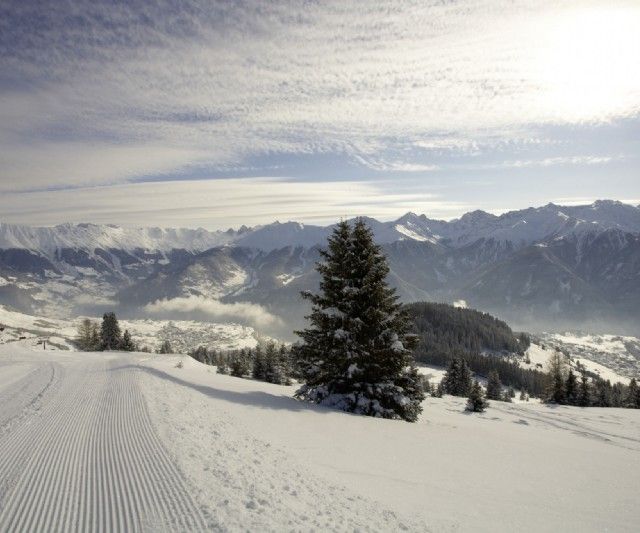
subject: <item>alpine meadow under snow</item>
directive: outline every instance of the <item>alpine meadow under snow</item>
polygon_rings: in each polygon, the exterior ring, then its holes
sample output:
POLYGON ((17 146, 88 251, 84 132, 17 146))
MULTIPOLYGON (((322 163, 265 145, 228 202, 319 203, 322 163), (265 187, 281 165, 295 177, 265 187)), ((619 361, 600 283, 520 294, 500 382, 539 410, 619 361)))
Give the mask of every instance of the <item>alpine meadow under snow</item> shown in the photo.
POLYGON ((339 532, 518 532, 635 533, 640 530, 640 6, 639 0, 321 0, 156 0, 1 0, 0 5, 0 533, 339 532))

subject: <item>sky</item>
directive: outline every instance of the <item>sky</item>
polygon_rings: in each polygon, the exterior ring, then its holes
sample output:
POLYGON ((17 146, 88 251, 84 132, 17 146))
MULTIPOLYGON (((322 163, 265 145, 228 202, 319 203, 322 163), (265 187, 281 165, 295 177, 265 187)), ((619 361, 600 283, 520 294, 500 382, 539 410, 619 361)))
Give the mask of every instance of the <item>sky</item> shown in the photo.
POLYGON ((221 228, 289 220, 327 224, 341 217, 364 215, 390 220, 410 211, 450 220, 476 208, 496 213, 548 203, 579 204, 606 197, 640 205, 640 3, 636 1, 537 0, 401 1, 192 1, 6 1, 0 2, 0 222, 46 225, 69 222, 221 228))

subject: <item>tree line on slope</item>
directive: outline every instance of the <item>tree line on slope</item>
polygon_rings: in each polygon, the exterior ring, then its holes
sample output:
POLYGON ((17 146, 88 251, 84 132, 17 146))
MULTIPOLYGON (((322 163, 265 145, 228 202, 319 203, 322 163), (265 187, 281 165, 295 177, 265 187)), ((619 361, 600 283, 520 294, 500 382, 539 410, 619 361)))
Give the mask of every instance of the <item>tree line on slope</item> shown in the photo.
POLYGON ((524 333, 517 334, 504 322, 488 314, 471 309, 457 308, 448 304, 424 302, 418 302, 405 306, 414 323, 414 330, 419 340, 415 355, 416 360, 426 364, 447 367, 454 361, 462 358, 473 372, 481 377, 488 378, 491 372, 497 372, 505 385, 522 390, 533 396, 542 396, 547 387, 547 379, 545 373, 537 370, 522 368, 513 358, 513 354, 524 355, 530 344, 530 337, 524 333))
MULTIPOLYGON (((100 325, 95 321, 88 318, 83 319, 78 327, 77 335, 74 342, 77 347, 83 351, 131 351, 150 352, 151 350, 146 346, 139 346, 132 338, 127 328, 122 332, 117 318, 114 312, 109 312, 104 314, 100 325)), ((173 350, 168 340, 164 340, 160 345, 156 353, 164 354, 173 353, 173 350)))
POLYGON ((217 366, 217 373, 226 374, 236 377, 251 377, 258 380, 284 385, 290 385, 293 378, 297 376, 291 350, 283 344, 278 345, 272 341, 258 343, 255 348, 246 348, 238 350, 210 350, 205 347, 201 346, 189 353, 190 356, 204 364, 217 366))
MULTIPOLYGON (((568 364, 566 356, 558 351, 551 353, 548 363, 548 372, 545 376, 545 387, 540 399, 546 403, 587 407, 607 407, 640 408, 640 389, 634 377, 627 386, 619 382, 615 384, 587 372, 583 366, 578 367, 580 379, 568 364)), ((504 387, 498 372, 493 369, 489 374, 485 393, 476 386, 470 366, 463 356, 451 358, 444 377, 437 387, 426 382, 426 389, 432 396, 439 397, 444 393, 456 396, 467 397, 469 406, 474 406, 472 410, 483 410, 487 405, 482 399, 510 402, 516 395, 513 387, 504 387)), ((528 395, 525 390, 521 390, 520 400, 528 400, 528 395)))
POLYGON ((548 384, 545 394, 544 400, 549 403, 587 407, 593 406, 598 407, 619 407, 640 409, 640 389, 635 378, 631 379, 628 386, 619 382, 612 384, 610 380, 606 380, 587 371, 585 367, 578 362, 577 366, 578 374, 569 365, 566 355, 557 350, 551 354, 548 364, 548 384))
POLYGON ((115 313, 111 312, 104 314, 101 325, 87 318, 83 319, 78 328, 78 332, 75 342, 77 347, 84 351, 107 351, 111 350, 128 351, 135 351, 137 347, 133 341, 128 330, 126 330, 122 333, 117 319, 115 313))

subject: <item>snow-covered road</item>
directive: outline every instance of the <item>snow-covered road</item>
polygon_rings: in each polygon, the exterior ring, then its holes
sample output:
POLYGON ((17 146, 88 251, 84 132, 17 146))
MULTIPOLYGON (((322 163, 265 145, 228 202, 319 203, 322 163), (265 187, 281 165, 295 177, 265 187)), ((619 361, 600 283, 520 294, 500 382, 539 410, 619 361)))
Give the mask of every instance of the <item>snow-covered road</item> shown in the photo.
POLYGON ((83 358, 66 358, 62 355, 26 354, 13 356, 13 364, 5 363, 0 369, 6 374, 0 383, 0 531, 185 531, 204 530, 210 525, 185 486, 185 480, 170 458, 151 422, 139 384, 139 373, 132 364, 136 358, 128 356, 86 354, 83 358))

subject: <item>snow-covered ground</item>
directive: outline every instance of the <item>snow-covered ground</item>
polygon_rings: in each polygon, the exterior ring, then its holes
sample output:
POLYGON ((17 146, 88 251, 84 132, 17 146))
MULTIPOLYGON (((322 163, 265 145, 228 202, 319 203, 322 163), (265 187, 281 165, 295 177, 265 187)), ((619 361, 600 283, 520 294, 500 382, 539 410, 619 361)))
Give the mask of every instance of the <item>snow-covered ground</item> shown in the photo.
POLYGON ((635 531, 640 517, 636 486, 640 475, 640 411, 493 402, 485 414, 465 414, 463 398, 426 399, 422 418, 415 424, 356 416, 298 402, 291 398, 294 388, 224 376, 186 356, 38 351, 26 340, 0 345, 0 526, 0 530, 100 529, 107 530, 354 531, 635 531))

